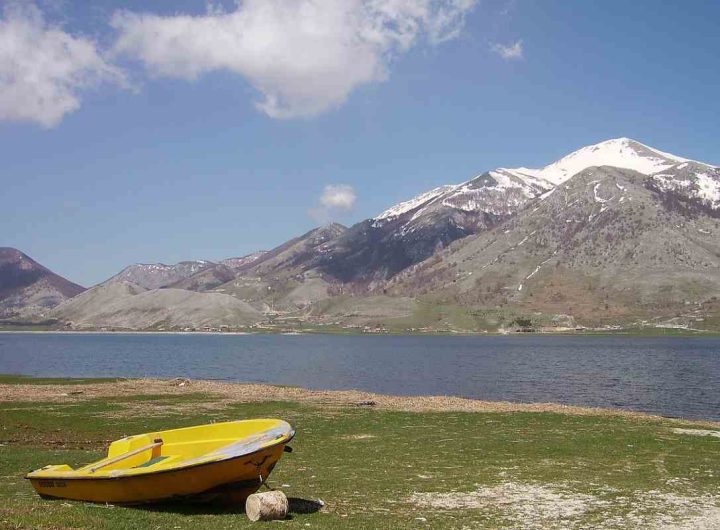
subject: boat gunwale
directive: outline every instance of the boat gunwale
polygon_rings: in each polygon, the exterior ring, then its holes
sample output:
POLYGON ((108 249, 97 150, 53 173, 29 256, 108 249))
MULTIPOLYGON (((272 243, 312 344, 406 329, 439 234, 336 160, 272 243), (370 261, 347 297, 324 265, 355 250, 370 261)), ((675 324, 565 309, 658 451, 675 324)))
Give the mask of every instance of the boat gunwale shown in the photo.
POLYGON ((238 455, 231 455, 214 460, 166 469, 151 471, 146 471, 139 473, 129 475, 101 476, 75 476, 61 477, 62 476, 33 477, 29 476, 39 470, 34 470, 25 475, 24 478, 31 481, 36 480, 117 480, 139 478, 158 475, 165 473, 179 472, 203 466, 225 463, 241 458, 248 457, 275 447, 278 445, 285 445, 291 442, 295 436, 295 430, 291 428, 289 435, 285 438, 275 440, 268 445, 251 452, 238 455))

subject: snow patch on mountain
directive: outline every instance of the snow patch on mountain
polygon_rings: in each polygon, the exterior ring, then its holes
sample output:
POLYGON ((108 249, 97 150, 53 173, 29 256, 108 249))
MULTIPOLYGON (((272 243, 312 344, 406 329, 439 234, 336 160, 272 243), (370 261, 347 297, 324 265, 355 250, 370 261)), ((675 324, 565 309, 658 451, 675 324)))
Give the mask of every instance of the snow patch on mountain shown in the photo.
POLYGON ((380 221, 393 219, 413 210, 434 199, 458 187, 455 185, 445 185, 421 194, 407 201, 402 202, 386 210, 374 218, 375 221, 380 221))
MULTIPOLYGON (((430 211, 442 206, 466 212, 484 212, 496 215, 506 215, 513 212, 529 200, 549 191, 553 188, 553 184, 539 177, 520 170, 504 168, 500 168, 477 176, 461 184, 442 186, 391 207, 373 219, 373 227, 379 227, 387 221, 415 211, 408 222, 416 221, 430 211)), ((408 231, 407 227, 400 230, 408 231)))
POLYGON ((507 215, 514 212, 528 201, 552 189, 552 184, 536 177, 528 175, 512 169, 500 168, 477 177, 457 187, 442 197, 442 205, 467 212, 483 211, 495 215, 507 215))
POLYGON ((676 194, 691 200, 695 200, 715 210, 720 208, 720 169, 696 163, 692 164, 682 164, 651 176, 650 179, 656 189, 661 192, 676 194))
POLYGON ((246 267, 250 265, 255 262, 267 253, 267 251, 260 251, 244 256, 240 257, 228 258, 221 261, 220 260, 220 264, 224 265, 234 270, 238 270, 246 267))
POLYGON ((714 179, 707 173, 700 173, 696 174, 698 190, 698 194, 700 198, 712 203, 715 206, 720 205, 720 180, 714 179))

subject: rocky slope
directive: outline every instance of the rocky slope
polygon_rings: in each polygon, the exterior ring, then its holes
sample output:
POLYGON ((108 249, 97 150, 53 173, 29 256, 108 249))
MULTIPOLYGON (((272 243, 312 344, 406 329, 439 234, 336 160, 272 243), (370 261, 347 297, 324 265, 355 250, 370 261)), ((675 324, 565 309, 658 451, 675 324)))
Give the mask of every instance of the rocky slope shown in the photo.
POLYGON ((71 282, 59 276, 16 249, 7 247, 0 247, 0 318, 11 318, 40 319, 47 317, 48 310, 64 301, 84 291, 84 287, 71 282))
POLYGON ((512 216, 530 200, 553 188, 550 182, 519 170, 501 168, 478 176, 462 184, 441 187, 394 206, 377 216, 354 225, 341 236, 327 245, 324 251, 312 265, 325 274, 342 282, 377 284, 413 264, 426 259, 455 240, 492 228, 512 216))
POLYGON ((313 268, 314 264, 327 250, 328 243, 342 236, 347 229, 340 224, 335 223, 309 231, 263 254, 248 265, 239 270, 238 277, 213 289, 214 292, 229 294, 245 300, 266 311, 285 310, 303 307, 332 296, 333 280, 313 268))
POLYGON ((200 292, 207 291, 232 280, 237 277, 237 272, 228 266, 218 263, 199 272, 163 287, 170 287, 174 288, 200 292))
POLYGON ((253 262, 251 266, 243 269, 246 273, 264 276, 271 274, 292 274, 298 271, 307 269, 309 264, 314 262, 317 256, 326 254, 328 243, 335 240, 346 232, 347 228, 339 223, 331 223, 331 224, 311 230, 306 233, 283 244, 265 253, 253 262))

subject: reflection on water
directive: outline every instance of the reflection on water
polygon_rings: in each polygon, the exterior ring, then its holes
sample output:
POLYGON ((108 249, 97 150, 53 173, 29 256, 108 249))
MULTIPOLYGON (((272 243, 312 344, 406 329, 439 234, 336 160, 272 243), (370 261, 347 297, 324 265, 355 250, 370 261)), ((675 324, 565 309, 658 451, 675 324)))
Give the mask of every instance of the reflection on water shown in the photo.
POLYGON ((481 399, 526 402, 549 402, 632 409, 666 415, 720 420, 720 338, 563 336, 446 337, 346 336, 99 334, 28 334, 0 333, 0 372, 44 376, 189 377, 293 385, 318 389, 360 389, 389 394, 456 395, 481 399))

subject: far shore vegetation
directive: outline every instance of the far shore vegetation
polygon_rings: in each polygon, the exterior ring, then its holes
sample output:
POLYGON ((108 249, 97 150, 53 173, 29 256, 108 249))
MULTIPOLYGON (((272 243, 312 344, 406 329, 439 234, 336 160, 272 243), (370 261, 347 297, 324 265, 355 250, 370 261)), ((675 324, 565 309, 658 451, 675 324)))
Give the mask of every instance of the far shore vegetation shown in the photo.
POLYGON ((198 328, 166 328, 161 326, 140 330, 116 328, 88 328, 76 329, 53 322, 26 322, 0 321, 0 332, 39 332, 100 333, 222 333, 249 334, 304 334, 352 335, 437 336, 488 336, 521 335, 588 336, 600 335, 649 336, 720 336, 720 329, 703 329, 669 326, 639 326, 635 325, 604 327, 596 327, 554 328, 550 327, 516 326, 500 329, 478 330, 447 328, 403 328, 398 326, 372 325, 349 326, 299 323, 289 325, 285 323, 281 325, 267 324, 235 328, 210 326, 198 328))

